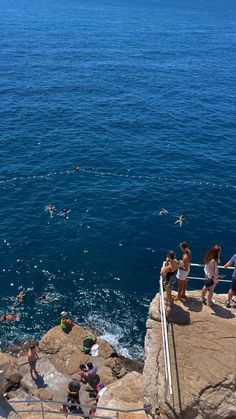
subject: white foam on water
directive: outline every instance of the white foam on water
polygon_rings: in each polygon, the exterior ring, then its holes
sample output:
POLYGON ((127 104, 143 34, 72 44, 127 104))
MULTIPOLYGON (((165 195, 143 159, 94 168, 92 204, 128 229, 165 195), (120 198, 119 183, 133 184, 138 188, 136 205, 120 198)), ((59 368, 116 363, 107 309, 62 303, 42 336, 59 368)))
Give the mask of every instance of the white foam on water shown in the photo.
POLYGON ((119 354, 128 358, 139 360, 143 360, 143 345, 133 342, 132 333, 132 329, 131 324, 126 323, 122 323, 122 325, 117 324, 116 319, 114 319, 114 324, 110 319, 106 321, 102 315, 92 314, 87 317, 87 322, 90 327, 98 329, 101 333, 100 337, 108 342, 119 354))

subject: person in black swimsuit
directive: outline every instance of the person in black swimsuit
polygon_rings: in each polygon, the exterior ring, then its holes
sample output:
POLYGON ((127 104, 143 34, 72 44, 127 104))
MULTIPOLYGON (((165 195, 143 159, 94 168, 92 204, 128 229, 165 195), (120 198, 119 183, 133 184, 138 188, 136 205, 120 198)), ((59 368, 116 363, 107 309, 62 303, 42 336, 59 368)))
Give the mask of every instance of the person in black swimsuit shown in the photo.
POLYGON ((163 267, 162 268, 160 273, 163 279, 163 283, 166 294, 166 301, 167 305, 171 306, 173 304, 174 300, 173 296, 172 295, 172 291, 173 285, 178 267, 178 262, 174 251, 170 250, 167 255, 165 263, 163 267))

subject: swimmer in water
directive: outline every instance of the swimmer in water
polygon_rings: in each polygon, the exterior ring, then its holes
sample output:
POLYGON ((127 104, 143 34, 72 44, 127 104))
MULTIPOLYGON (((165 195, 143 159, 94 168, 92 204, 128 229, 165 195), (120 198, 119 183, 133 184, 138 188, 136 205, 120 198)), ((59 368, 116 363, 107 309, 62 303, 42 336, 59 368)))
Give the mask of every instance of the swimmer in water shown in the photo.
POLYGON ((41 300, 47 302, 51 300, 51 297, 49 295, 45 294, 41 296, 40 299, 41 300))
POLYGON ((57 207, 53 204, 49 204, 49 205, 45 207, 45 211, 49 213, 50 217, 53 217, 54 212, 56 208, 57 207))
POLYGON ((26 293, 25 291, 21 291, 17 297, 16 296, 16 300, 13 306, 14 307, 16 307, 18 305, 25 299, 26 293))
POLYGON ((166 209, 162 208, 161 208, 159 212, 159 215, 167 215, 168 213, 168 211, 166 209))
POLYGON ((175 224, 178 224, 179 222, 180 227, 181 227, 186 218, 184 215, 180 215, 175 222, 175 224))
POLYGON ((3 314, 1 317, 0 315, 0 320, 1 322, 5 322, 18 321, 19 320, 19 316, 13 313, 9 313, 11 314, 3 314))
POLYGON ((61 210, 60 216, 65 217, 63 218, 68 219, 69 217, 69 212, 70 214, 71 210, 67 208, 64 208, 62 212, 61 210))
POLYGON ((73 169, 78 172, 80 171, 80 166, 78 166, 73 169))

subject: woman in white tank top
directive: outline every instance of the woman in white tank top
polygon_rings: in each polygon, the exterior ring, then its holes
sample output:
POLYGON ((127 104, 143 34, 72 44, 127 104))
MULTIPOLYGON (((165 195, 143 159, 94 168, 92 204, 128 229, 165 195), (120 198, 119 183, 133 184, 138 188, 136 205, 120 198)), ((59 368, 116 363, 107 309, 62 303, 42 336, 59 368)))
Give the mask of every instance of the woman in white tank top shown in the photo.
POLYGON ((219 257, 221 250, 222 249, 218 246, 213 246, 215 247, 210 248, 206 254, 205 255, 204 260, 205 264, 204 268, 205 278, 205 284, 202 290, 202 303, 207 305, 210 306, 212 302, 212 299, 215 287, 217 285, 218 281, 218 267, 219 257), (208 291, 207 302, 206 299, 206 295, 208 291))

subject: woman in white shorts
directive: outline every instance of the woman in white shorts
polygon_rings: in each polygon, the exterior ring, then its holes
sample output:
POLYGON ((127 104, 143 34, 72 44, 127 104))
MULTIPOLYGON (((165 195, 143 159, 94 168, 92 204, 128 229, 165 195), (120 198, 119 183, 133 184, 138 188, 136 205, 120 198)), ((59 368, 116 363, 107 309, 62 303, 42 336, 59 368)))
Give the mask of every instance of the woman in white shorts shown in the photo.
POLYGON ((187 242, 181 242, 179 246, 183 253, 182 261, 181 259, 179 262, 179 266, 176 277, 177 277, 178 281, 178 294, 175 300, 185 299, 186 297, 187 278, 189 274, 190 270, 191 251, 190 250, 188 246, 187 242))

